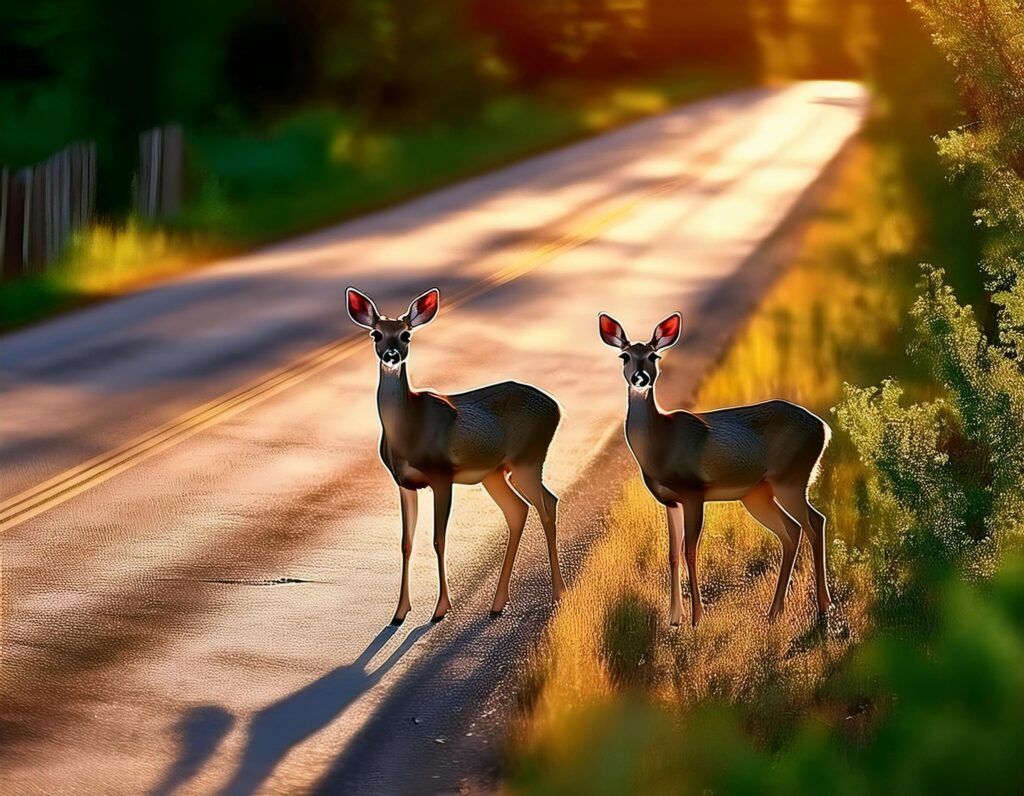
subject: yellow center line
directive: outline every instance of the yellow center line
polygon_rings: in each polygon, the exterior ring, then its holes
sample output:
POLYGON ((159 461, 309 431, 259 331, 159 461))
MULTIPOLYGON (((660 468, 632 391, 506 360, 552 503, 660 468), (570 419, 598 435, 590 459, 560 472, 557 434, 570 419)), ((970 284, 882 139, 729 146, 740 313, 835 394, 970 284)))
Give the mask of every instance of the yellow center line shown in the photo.
MULTIPOLYGON (((323 346, 284 367, 227 394, 203 404, 152 430, 109 451, 75 466, 0 503, 0 533, 24 522, 146 460, 203 430, 264 402, 295 385, 348 358, 365 342, 364 335, 355 334, 323 346)), ((563 254, 590 242, 631 213, 644 202, 694 181, 696 177, 683 175, 669 179, 641 195, 616 207, 500 269, 481 281, 462 290, 445 300, 446 308, 454 309, 492 290, 522 277, 563 254)), ((704 152, 695 158, 696 163, 712 157, 715 152, 704 152)))

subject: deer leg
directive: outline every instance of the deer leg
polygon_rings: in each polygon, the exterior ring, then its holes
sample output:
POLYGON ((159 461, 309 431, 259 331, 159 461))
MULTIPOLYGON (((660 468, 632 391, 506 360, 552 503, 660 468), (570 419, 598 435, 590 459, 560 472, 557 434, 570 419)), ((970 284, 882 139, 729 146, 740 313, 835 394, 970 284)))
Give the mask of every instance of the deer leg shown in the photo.
POLYGON ((431 483, 434 499, 434 546, 438 565, 439 587, 439 596, 437 606, 430 621, 435 622, 444 618, 451 606, 447 580, 445 555, 446 533, 450 513, 452 498, 452 481, 431 483))
POLYGON ((416 491, 400 487, 400 500, 403 531, 401 547, 402 555, 402 570, 399 603, 391 624, 397 626, 403 623, 411 607, 411 603, 409 595, 409 567, 418 512, 418 496, 416 491))
POLYGON ((691 624, 696 627, 703 614, 697 570, 697 553, 704 520, 704 500, 702 495, 687 498, 683 502, 685 559, 687 564, 691 601, 691 624))
POLYGON ((816 595, 819 614, 824 615, 826 614, 832 602, 827 576, 826 557, 826 539, 825 535, 826 517, 808 502, 807 504, 808 520, 811 530, 809 536, 813 552, 815 573, 816 595))
POLYGON ((677 503, 666 504, 666 510, 669 535, 670 594, 670 626, 677 627, 681 623, 682 615, 681 570, 683 531, 684 520, 682 507, 677 503))
POLYGON ((509 587, 511 574, 528 513, 528 505, 510 486, 506 480, 503 470, 498 470, 483 479, 483 484, 488 493, 502 511, 508 525, 509 533, 508 542, 490 614, 492 618, 499 617, 509 599, 509 587))
POLYGON ((826 519, 824 515, 811 505, 806 496, 807 486, 780 486, 776 488, 776 498, 786 511, 796 517, 805 517, 808 535, 812 550, 814 565, 817 607, 820 615, 826 614, 832 601, 828 585, 825 557, 825 531, 826 519))
POLYGON ((801 526, 775 502, 773 490, 769 484, 763 483, 742 498, 743 505, 755 519, 779 538, 783 549, 777 584, 769 612, 769 619, 773 620, 783 611, 786 596, 800 540, 801 526))
POLYGON ((557 506, 558 498, 543 484, 540 464, 512 466, 511 472, 515 487, 520 494, 536 508, 546 535, 552 583, 552 602, 558 603, 566 590, 560 568, 557 547, 557 506))

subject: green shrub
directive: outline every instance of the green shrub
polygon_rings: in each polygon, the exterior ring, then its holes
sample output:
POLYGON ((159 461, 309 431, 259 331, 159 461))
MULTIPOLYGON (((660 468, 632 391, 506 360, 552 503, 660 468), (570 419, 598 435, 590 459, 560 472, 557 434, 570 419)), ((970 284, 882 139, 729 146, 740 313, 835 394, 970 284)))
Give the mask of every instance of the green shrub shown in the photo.
POLYGON ((626 700, 580 710, 575 737, 552 758, 552 750, 541 748, 519 762, 509 779, 510 792, 526 794, 599 794, 638 793, 681 794, 847 794, 855 796, 883 793, 920 794, 953 793, 1019 794, 1024 788, 1024 766, 1019 755, 1024 743, 1024 667, 1024 559, 1010 557, 992 580, 976 585, 949 576, 937 591, 935 632, 926 640, 912 642, 895 635, 882 635, 866 643, 824 688, 821 711, 805 717, 786 743, 775 750, 754 745, 746 731, 743 706, 706 705, 682 715, 648 703, 626 700))

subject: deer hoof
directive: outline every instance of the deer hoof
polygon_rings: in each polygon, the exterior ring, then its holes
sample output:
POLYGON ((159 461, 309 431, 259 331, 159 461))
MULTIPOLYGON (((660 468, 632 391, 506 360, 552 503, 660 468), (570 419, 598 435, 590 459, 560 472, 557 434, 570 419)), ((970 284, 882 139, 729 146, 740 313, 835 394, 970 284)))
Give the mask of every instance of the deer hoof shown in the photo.
POLYGON ((400 617, 396 614, 392 620, 389 625, 397 627, 402 625, 405 621, 405 617, 400 617))
POLYGON ((439 615, 435 614, 430 618, 431 623, 436 623, 442 621, 447 614, 443 613, 439 615))
POLYGON ((492 609, 489 613, 489 618, 493 620, 500 618, 504 614, 504 609, 498 610, 494 610, 492 609))

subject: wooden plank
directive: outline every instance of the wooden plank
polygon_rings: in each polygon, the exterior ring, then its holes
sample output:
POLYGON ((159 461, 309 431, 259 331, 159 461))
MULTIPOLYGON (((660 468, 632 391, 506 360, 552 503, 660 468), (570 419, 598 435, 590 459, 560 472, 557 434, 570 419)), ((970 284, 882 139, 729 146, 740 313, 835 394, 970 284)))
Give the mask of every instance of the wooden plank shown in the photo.
POLYGON ((85 189, 84 194, 84 220, 87 224, 92 220, 95 208, 97 164, 96 142, 91 142, 86 146, 84 176, 85 189))
POLYGON ((60 221, 59 195, 60 191, 60 160, 59 153, 55 153, 46 161, 47 171, 46 214, 46 254, 43 266, 47 266, 56 258, 59 247, 60 221))
POLYGON ((3 227, 0 232, 4 240, 3 278, 11 279, 23 274, 23 248, 25 193, 30 180, 23 170, 10 175, 7 186, 7 207, 3 227))
POLYGON ((82 205, 81 199, 82 193, 82 146, 78 143, 74 143, 68 149, 69 168, 68 207, 69 229, 75 231, 82 223, 81 213, 82 205))
POLYGON ((24 183, 22 218, 21 248, 22 246, 21 269, 22 275, 29 272, 29 256, 31 224, 31 210, 33 199, 32 195, 35 185, 35 170, 30 168, 21 172, 24 183))
POLYGON ((40 228, 43 235, 43 249, 41 263, 44 267, 51 257, 52 245, 51 237, 52 233, 52 213, 53 177, 52 160, 48 157, 41 165, 41 170, 44 175, 41 194, 42 204, 42 220, 40 228))
POLYGON ((49 180, 47 196, 47 238, 48 244, 46 261, 44 265, 48 265, 56 258, 59 247, 60 223, 60 160, 59 153, 55 153, 48 160, 48 176, 49 180))
POLYGON ((46 223, 48 171, 45 164, 41 164, 32 170, 32 187, 26 209, 25 266, 26 273, 39 273, 46 261, 47 227, 46 223))
POLYGON ((61 208, 61 251, 67 243, 72 228, 71 219, 71 151, 69 146, 61 152, 61 192, 60 196, 61 208))
POLYGON ((183 133, 181 125, 171 125, 163 128, 160 177, 160 195, 158 215, 172 215, 178 212, 182 203, 183 172, 183 133))
POLYGON ((138 208, 141 216, 150 219, 154 218, 158 213, 159 189, 159 183, 161 164, 161 128, 153 128, 140 134, 140 166, 138 176, 138 208))
POLYGON ((161 171, 161 128, 154 128, 151 132, 151 149, 150 180, 148 198, 149 217, 154 218, 158 213, 159 179, 161 171))

